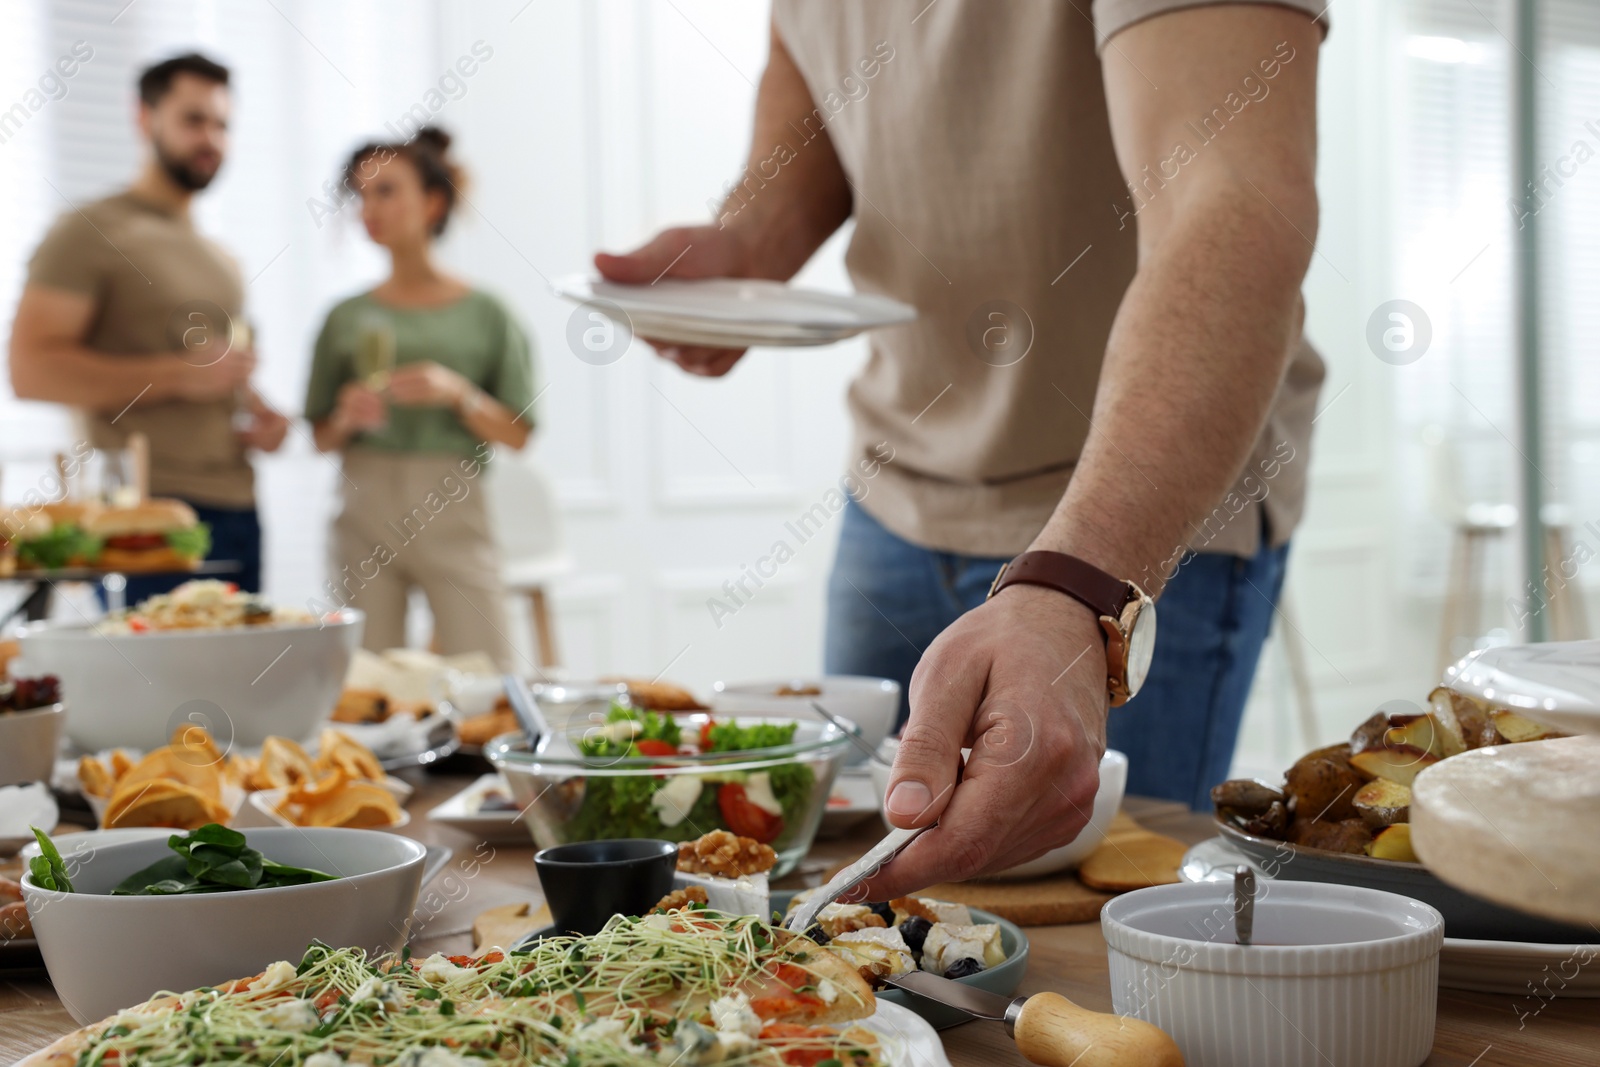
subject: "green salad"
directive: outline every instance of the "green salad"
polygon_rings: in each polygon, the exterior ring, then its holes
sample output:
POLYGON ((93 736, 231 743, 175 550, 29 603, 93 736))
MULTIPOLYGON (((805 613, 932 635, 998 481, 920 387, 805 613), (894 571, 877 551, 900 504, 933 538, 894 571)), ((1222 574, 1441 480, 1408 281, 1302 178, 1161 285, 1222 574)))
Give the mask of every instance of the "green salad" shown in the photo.
MULTIPOLYGON (((765 843, 775 842, 796 824, 809 802, 816 778, 810 766, 798 761, 754 771, 708 769, 700 773, 654 774, 643 768, 634 775, 594 775, 587 777, 579 809, 564 829, 569 841, 642 837, 676 841, 691 840, 718 828, 765 843)), ((599 761, 644 760, 760 751, 793 744, 798 723, 761 723, 743 726, 733 721, 708 721, 694 737, 686 737, 673 716, 613 705, 603 726, 592 727, 576 745, 583 756, 599 761)))

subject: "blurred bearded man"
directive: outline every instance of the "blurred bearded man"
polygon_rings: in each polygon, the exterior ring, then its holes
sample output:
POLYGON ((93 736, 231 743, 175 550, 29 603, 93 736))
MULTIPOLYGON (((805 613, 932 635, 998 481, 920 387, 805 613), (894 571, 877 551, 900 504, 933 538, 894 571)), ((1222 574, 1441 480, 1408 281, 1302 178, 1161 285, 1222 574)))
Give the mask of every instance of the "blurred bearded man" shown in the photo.
MULTIPOLYGON (((33 256, 12 331, 10 362, 12 386, 18 398, 58 402, 76 408, 95 449, 121 450, 135 431, 149 438, 151 495, 185 500, 211 530, 210 559, 238 561, 241 570, 230 576, 245 590, 260 590, 261 535, 248 450, 273 451, 281 444, 289 424, 250 387, 256 357, 242 316, 244 292, 240 271, 231 256, 192 226, 190 201, 217 177, 228 149, 229 69, 202 55, 190 53, 153 65, 139 79, 138 127, 147 148, 142 168, 128 190, 62 214, 33 256)), ((181 574, 133 577, 126 592, 130 603, 177 585, 181 574)))

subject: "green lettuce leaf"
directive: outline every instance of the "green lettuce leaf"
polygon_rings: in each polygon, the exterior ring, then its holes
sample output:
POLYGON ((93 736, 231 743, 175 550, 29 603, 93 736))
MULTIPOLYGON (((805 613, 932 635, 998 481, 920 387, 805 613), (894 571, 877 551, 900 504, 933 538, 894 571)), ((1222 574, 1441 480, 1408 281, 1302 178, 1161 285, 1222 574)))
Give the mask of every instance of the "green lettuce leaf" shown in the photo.
POLYGON ((30 863, 30 873, 34 881, 40 888, 67 893, 74 892, 65 863, 59 851, 47 833, 35 827, 30 827, 41 849, 41 856, 33 857, 30 863))
POLYGON ((19 561, 25 564, 46 569, 65 567, 77 556, 90 561, 98 556, 101 542, 74 523, 61 523, 56 525, 45 535, 19 543, 17 549, 19 561))
POLYGON ((191 559, 204 559, 211 547, 211 540, 209 528, 206 524, 200 523, 191 528, 170 530, 165 535, 168 545, 179 555, 191 559))

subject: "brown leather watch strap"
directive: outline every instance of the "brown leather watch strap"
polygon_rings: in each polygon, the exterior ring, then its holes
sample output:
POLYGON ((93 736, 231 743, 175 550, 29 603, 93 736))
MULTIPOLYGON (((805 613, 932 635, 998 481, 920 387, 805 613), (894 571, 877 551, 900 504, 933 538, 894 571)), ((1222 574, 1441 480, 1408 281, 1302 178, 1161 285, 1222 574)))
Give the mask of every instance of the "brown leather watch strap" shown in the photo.
POLYGON ((1130 585, 1085 561, 1063 553, 1039 550, 1022 553, 1005 565, 991 589, 991 597, 1012 584, 1030 584, 1053 588, 1076 599, 1101 616, 1119 619, 1130 596, 1130 585))

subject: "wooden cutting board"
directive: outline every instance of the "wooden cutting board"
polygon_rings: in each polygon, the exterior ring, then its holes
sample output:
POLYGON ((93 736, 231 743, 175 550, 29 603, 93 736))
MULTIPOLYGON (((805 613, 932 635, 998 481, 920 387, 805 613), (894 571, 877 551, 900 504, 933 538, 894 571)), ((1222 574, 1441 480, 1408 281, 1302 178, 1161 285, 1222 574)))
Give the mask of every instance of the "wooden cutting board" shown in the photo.
POLYGON ((1145 830, 1126 814, 1119 813, 1111 823, 1105 842, 1085 860, 1081 869, 1023 881, 972 881, 937 884, 917 894, 977 907, 1023 926, 1066 924, 1096 921, 1103 905, 1120 891, 1179 881, 1177 871, 1187 847, 1174 839, 1145 830))
POLYGON ((474 919, 472 925, 473 947, 477 949, 493 946, 508 948, 515 945, 528 934, 549 925, 552 920, 547 906, 523 903, 505 905, 485 910, 474 919))

